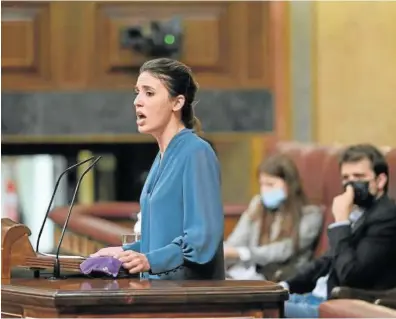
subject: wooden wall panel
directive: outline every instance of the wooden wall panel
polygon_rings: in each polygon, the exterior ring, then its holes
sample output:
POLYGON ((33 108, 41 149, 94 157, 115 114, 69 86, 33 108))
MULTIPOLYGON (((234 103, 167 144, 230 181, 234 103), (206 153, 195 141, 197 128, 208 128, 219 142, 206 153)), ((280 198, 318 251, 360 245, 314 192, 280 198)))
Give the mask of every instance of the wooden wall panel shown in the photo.
POLYGON ((60 90, 76 90, 87 88, 88 78, 91 71, 89 63, 92 55, 91 47, 93 28, 93 17, 94 3, 82 1, 51 1, 51 45, 53 61, 52 66, 52 71, 54 75, 53 88, 60 90))
POLYGON ((3 48, 7 48, 3 54, 3 89, 21 90, 50 89, 58 90, 79 89, 129 89, 136 79, 138 68, 147 58, 131 50, 122 48, 120 42, 120 32, 123 28, 154 20, 167 20, 177 16, 181 18, 184 31, 183 53, 180 59, 192 67, 202 88, 219 89, 269 88, 271 84, 271 64, 269 60, 269 2, 157 2, 141 1, 125 2, 107 1, 95 2, 54 2, 3 2, 2 24, 3 48))
POLYGON ((95 36, 95 52, 102 52, 94 57, 93 63, 95 67, 90 86, 97 87, 106 87, 129 88, 135 80, 139 66, 147 59, 143 56, 120 46, 120 31, 124 28, 155 20, 168 20, 178 15, 183 20, 184 40, 181 60, 193 68, 201 86, 212 88, 239 88, 256 86, 261 87, 268 85, 268 78, 266 53, 267 47, 265 33, 266 16, 267 10, 265 3, 209 2, 98 2, 96 7, 95 36))
POLYGON ((33 87, 39 89, 47 87, 51 85, 50 59, 50 3, 27 3, 9 2, 2 5, 1 26, 2 40, 2 89, 14 89, 20 87, 28 89, 33 87))

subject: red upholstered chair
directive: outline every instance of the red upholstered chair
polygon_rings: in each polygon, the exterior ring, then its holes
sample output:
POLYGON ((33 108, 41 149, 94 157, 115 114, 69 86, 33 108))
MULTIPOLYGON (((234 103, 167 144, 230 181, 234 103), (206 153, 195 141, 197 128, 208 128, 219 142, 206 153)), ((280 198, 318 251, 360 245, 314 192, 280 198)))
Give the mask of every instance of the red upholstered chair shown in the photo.
MULTIPOLYGON (((266 153, 268 156, 275 153, 284 153, 294 160, 299 171, 303 184, 304 189, 311 203, 325 206, 323 229, 318 242, 315 253, 317 257, 324 253, 328 249, 327 232, 327 226, 334 221, 331 209, 333 198, 342 192, 342 186, 339 169, 339 158, 340 152, 346 147, 341 145, 333 146, 326 146, 309 143, 302 143, 294 141, 277 141, 272 139, 268 149, 266 153)), ((380 150, 385 154, 390 166, 390 172, 389 195, 396 199, 396 149, 392 149, 384 146, 379 146, 380 150)))
MULTIPOLYGON (((88 255, 105 246, 109 246, 121 245, 121 235, 132 232, 134 224, 137 219, 137 214, 140 209, 138 203, 120 202, 100 202, 92 205, 76 205, 70 218, 67 230, 62 245, 62 251, 77 255, 88 255)), ((62 228, 67 217, 68 207, 60 207, 50 211, 49 218, 55 223, 55 235, 54 242, 58 243, 62 228)))
POLYGON ((373 304, 365 301, 360 300, 342 299, 337 300, 331 300, 321 304, 319 310, 319 317, 322 318, 396 318, 396 310, 380 305, 373 304))
POLYGON ((389 165, 390 172, 389 187, 388 192, 389 196, 395 200, 396 200, 396 149, 391 149, 386 155, 387 161, 389 165))
MULTIPOLYGON (((339 153, 343 149, 342 145, 333 147, 293 141, 277 141, 273 138, 266 151, 267 156, 274 153, 285 153, 294 160, 300 173, 304 188, 311 203, 324 206, 324 216, 323 229, 316 248, 315 256, 319 256, 328 248, 327 235, 327 227, 333 220, 331 206, 333 198, 342 192, 338 160, 339 153)), ((103 246, 119 244, 121 234, 132 231, 134 216, 139 210, 139 203, 131 203, 113 202, 111 203, 96 203, 92 205, 76 205, 70 221, 68 233, 64 245, 75 251, 84 247, 83 251, 94 250, 103 246)), ((225 238, 231 232, 239 219, 241 213, 245 210, 247 205, 237 205, 225 204, 224 208, 225 216, 225 238)), ((390 173, 389 194, 396 199, 396 150, 388 147, 381 147, 386 156, 390 166, 390 173)), ((56 236, 59 237, 59 229, 66 220, 67 208, 57 208, 50 213, 50 217, 57 225, 56 236)))
POLYGON ((324 177, 326 166, 326 161, 330 150, 326 147, 313 145, 310 145, 302 150, 301 155, 303 163, 303 170, 300 172, 305 191, 311 203, 318 205, 323 205, 323 197, 324 177))
MULTIPOLYGON (((78 255, 87 255, 94 252, 103 247, 109 246, 121 245, 121 235, 131 233, 134 225, 137 219, 137 214, 140 210, 139 204, 131 202, 100 202, 90 205, 76 205, 70 218, 68 226, 62 246, 62 251, 78 255)), ((224 205, 225 223, 225 236, 228 236, 237 223, 242 212, 246 209, 246 205, 224 205)), ((49 217, 55 224, 55 243, 58 242, 61 232, 62 227, 67 217, 68 207, 62 207, 54 209, 50 212, 49 217)))

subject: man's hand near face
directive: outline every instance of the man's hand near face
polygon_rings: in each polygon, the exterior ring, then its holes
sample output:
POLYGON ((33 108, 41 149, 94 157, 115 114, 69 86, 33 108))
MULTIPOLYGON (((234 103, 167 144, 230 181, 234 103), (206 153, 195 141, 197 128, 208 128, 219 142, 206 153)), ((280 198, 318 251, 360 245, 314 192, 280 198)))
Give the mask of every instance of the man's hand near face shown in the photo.
POLYGON ((333 215, 335 219, 335 222, 340 222, 347 221, 349 220, 349 216, 352 210, 354 203, 353 205, 354 197, 354 193, 353 189, 351 185, 347 185, 345 192, 337 196, 333 199, 332 210, 333 215))

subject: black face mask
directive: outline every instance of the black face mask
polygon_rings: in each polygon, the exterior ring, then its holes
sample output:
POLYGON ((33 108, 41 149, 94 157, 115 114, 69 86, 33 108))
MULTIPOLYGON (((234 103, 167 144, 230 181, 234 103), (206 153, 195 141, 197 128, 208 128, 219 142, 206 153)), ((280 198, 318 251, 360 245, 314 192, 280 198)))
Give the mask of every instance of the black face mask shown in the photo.
POLYGON ((348 185, 351 185, 354 191, 354 204, 360 207, 364 208, 368 208, 373 202, 375 198, 369 191, 369 181, 353 181, 346 183, 344 186, 344 191, 348 185))

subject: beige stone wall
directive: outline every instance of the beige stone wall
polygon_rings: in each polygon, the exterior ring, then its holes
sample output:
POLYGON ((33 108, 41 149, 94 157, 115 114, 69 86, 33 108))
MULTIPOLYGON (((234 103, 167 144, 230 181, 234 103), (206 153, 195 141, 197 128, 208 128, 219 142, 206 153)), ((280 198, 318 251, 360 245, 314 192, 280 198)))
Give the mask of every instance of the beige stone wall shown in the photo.
POLYGON ((313 16, 313 80, 315 88, 315 93, 312 118, 314 126, 314 138, 321 143, 341 143, 372 142, 378 144, 396 146, 396 2, 369 1, 365 2, 326 2, 316 1, 314 5, 313 16))

